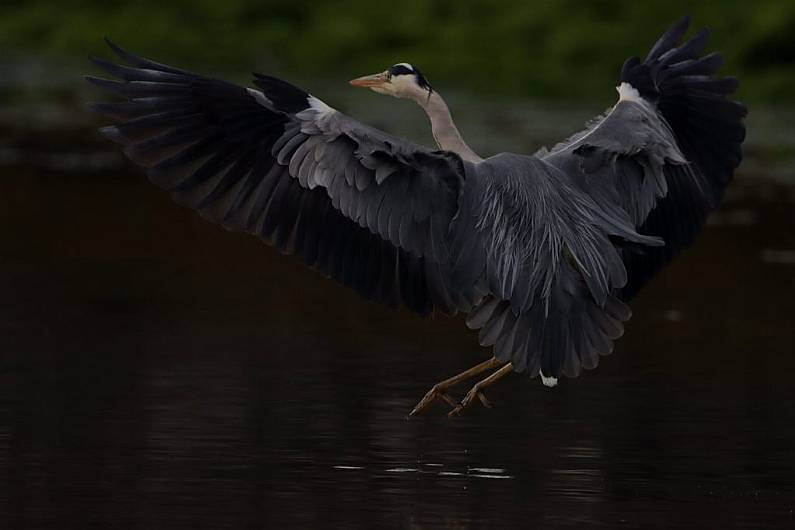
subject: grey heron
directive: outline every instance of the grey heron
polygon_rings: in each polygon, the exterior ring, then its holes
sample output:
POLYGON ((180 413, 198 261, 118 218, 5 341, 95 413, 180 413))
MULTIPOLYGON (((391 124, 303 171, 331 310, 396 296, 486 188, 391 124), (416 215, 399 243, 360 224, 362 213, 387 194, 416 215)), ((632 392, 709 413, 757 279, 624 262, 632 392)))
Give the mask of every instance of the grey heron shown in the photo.
POLYGON ((149 179, 180 203, 229 229, 253 234, 375 302, 404 307, 420 315, 466 313, 468 327, 479 330, 480 345, 493 348, 493 358, 432 387, 410 414, 419 414, 438 398, 448 401, 456 415, 477 400, 489 406, 483 390, 511 371, 539 377, 545 386, 555 386, 561 376, 574 377, 597 366, 600 356, 610 354, 631 315, 627 302, 652 276, 688 245, 718 202, 742 157, 745 107, 729 98, 737 87, 737 79, 715 77, 722 62, 719 52, 702 55, 709 34, 704 28, 683 43, 690 22, 687 16, 662 35, 643 61, 635 56, 624 63, 619 79, 617 104, 569 139, 533 154, 502 153, 483 159, 465 143, 444 100, 415 65, 399 63, 380 73, 354 79, 350 84, 418 103, 427 112, 437 147, 429 148, 364 125, 287 81, 255 73, 251 89, 137 57, 106 41, 126 66, 94 58, 94 63, 117 79, 87 78, 91 83, 125 98, 121 101, 93 103, 91 108, 116 122, 100 132, 123 147, 125 155, 146 168, 149 179), (490 370, 496 371, 474 385, 460 402, 449 396, 449 387, 490 370))

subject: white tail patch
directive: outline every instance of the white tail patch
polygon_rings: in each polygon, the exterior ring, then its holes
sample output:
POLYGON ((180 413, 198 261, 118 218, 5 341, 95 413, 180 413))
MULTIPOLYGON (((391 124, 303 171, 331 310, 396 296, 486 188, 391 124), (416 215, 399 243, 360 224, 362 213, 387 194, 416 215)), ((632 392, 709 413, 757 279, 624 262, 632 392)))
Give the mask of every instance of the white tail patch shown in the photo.
POLYGON ((548 387, 553 387, 557 385, 559 380, 555 377, 548 377, 543 374, 543 372, 540 372, 540 376, 543 384, 548 387))
POLYGON ((638 90, 630 84, 626 82, 622 82, 616 89, 619 95, 619 101, 628 101, 641 102, 642 98, 638 90))

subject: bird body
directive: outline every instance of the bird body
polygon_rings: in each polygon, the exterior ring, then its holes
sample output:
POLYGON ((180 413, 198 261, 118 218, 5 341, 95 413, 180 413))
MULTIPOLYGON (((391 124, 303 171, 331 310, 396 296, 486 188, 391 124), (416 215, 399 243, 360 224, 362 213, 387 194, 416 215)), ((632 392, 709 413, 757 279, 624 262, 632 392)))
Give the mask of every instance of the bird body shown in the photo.
POLYGON ((600 355, 609 354, 631 313, 625 302, 691 240, 721 196, 741 158, 744 108, 726 97, 736 88, 736 80, 713 77, 721 61, 718 55, 699 56, 708 35, 703 31, 682 45, 678 44, 689 24, 686 18, 662 36, 644 61, 634 58, 624 63, 616 105, 581 132, 548 150, 529 155, 502 153, 483 159, 464 142, 445 103, 416 67, 402 62, 381 73, 352 80, 351 84, 414 100, 428 113, 438 150, 386 134, 339 112, 303 90, 277 78, 255 74, 256 89, 248 89, 136 57, 109 43, 129 67, 95 59, 96 63, 121 81, 90 78, 93 83, 124 96, 127 101, 95 104, 94 109, 118 122, 101 132, 123 145, 125 154, 148 169, 149 178, 179 202, 232 230, 252 233, 374 301, 405 306, 418 314, 467 312, 467 325, 479 331, 480 344, 492 347, 497 360, 553 386, 561 375, 572 376, 597 365, 600 355))

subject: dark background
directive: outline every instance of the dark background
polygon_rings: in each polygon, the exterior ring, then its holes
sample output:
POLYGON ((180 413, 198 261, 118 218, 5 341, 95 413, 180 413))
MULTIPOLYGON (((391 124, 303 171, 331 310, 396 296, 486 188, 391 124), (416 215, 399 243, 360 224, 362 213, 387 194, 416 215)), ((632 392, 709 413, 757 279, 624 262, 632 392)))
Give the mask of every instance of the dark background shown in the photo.
POLYGON ((795 298, 794 165, 795 4, 787 2, 551 2, 327 2, 195 1, 189 2, 5 1, 0 9, 0 220, 0 354, 0 528, 792 528, 795 524, 795 388, 795 298), (366 123, 430 144, 426 118, 414 104, 349 89, 344 81, 403 60, 417 64, 448 101, 464 135, 482 155, 506 150, 527 153, 564 138, 614 101, 617 73, 626 56, 644 53, 663 30, 686 12, 715 31, 710 48, 726 51, 726 72, 741 77, 740 97, 749 107, 746 161, 698 241, 633 301, 634 316, 614 353, 595 370, 551 390, 521 376, 511 376, 488 393, 496 408, 474 407, 466 417, 450 420, 439 405, 426 416, 406 422, 406 414, 432 384, 489 356, 459 318, 421 318, 376 306, 247 236, 227 232, 176 206, 94 131, 99 122, 85 111, 84 102, 102 97, 82 85, 88 54, 108 56, 101 39, 105 34, 138 53, 245 83, 251 70, 283 75, 366 123))
POLYGON ((254 69, 311 81, 315 79, 348 80, 353 72, 369 72, 402 60, 418 64, 432 81, 480 94, 565 99, 593 98, 610 103, 620 61, 632 54, 644 54, 653 40, 674 21, 689 13, 699 26, 706 25, 714 31, 712 45, 723 52, 732 72, 744 80, 740 94, 743 100, 795 102, 793 63, 795 59, 795 3, 777 0, 692 2, 681 0, 634 2, 610 0, 457 1, 453 0, 385 2, 357 1, 193 0, 140 0, 135 2, 115 0, 6 0, 0 8, 0 48, 13 52, 43 54, 60 60, 100 52, 105 35, 145 55, 153 55, 182 65, 243 76, 254 69))

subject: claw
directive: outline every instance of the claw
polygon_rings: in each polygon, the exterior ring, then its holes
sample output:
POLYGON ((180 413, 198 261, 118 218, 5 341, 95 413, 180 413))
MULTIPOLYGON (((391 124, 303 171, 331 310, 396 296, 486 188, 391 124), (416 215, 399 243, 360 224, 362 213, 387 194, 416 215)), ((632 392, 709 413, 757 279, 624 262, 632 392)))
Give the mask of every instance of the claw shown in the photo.
POLYGON ((477 397, 486 408, 492 408, 491 402, 487 399, 480 386, 476 383, 469 391, 461 402, 455 405, 455 407, 448 414, 450 417, 459 415, 466 409, 470 407, 477 397))
POLYGON ((431 388, 409 414, 408 418, 418 415, 427 409, 437 398, 441 398, 454 408, 449 414, 451 416, 459 414, 473 402, 476 396, 486 408, 492 408, 491 404, 481 390, 491 385, 511 370, 513 365, 509 362, 505 364, 493 374, 475 385, 460 403, 447 394, 447 389, 463 381, 503 363, 492 356, 492 358, 477 365, 459 374, 438 383, 431 388))
POLYGON ((481 391, 477 395, 483 406, 487 408, 493 408, 493 404, 488 400, 485 394, 481 391))
POLYGON ((421 413, 431 405, 436 399, 440 397, 444 400, 451 406, 455 407, 458 403, 450 395, 446 393, 444 388, 438 384, 431 388, 409 414, 409 418, 421 413))
POLYGON ((456 403, 455 399, 445 392, 441 391, 439 395, 441 397, 451 406, 457 406, 457 401, 456 403))
POLYGON ((462 401, 453 408, 448 414, 448 416, 455 416, 459 415, 474 402, 476 398, 487 408, 492 408, 492 404, 486 397, 483 390, 492 385, 512 370, 512 364, 508 363, 486 378, 476 383, 468 392, 462 401))

